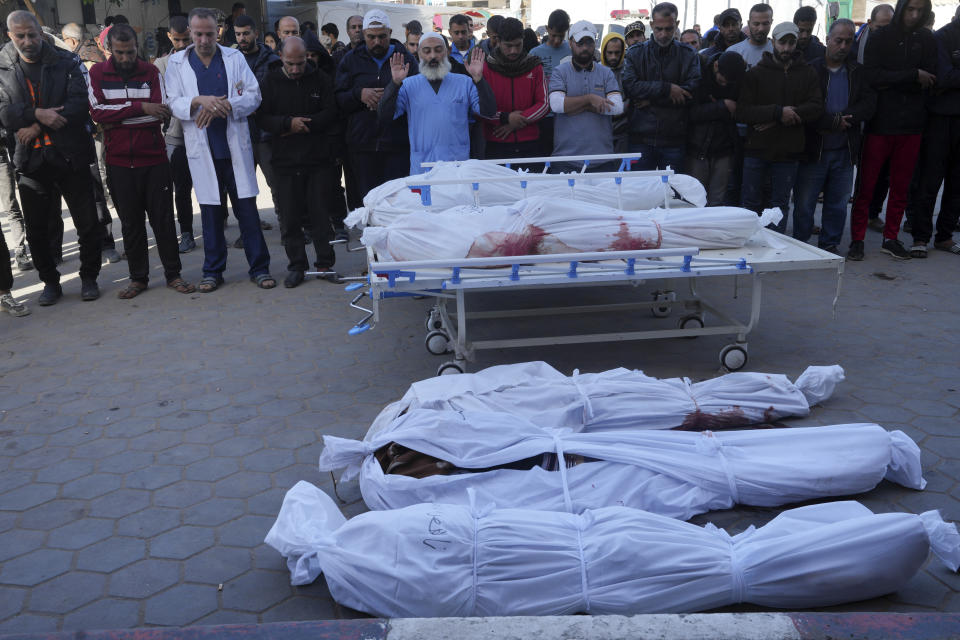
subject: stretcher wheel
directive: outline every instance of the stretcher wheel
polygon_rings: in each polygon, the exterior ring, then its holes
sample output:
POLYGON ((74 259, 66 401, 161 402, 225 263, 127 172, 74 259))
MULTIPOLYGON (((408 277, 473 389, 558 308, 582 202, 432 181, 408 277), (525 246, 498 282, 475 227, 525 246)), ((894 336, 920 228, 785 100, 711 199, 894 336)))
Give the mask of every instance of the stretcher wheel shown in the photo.
POLYGON ((659 318, 668 317, 672 311, 671 303, 676 301, 676 293, 672 291, 658 291, 654 293, 654 300, 657 302, 663 302, 664 304, 652 307, 651 311, 652 315, 659 318))
POLYGON ((428 352, 433 355, 442 355, 451 351, 449 348, 449 338, 447 334, 441 331, 431 331, 426 335, 425 342, 425 346, 428 352))
POLYGON ((748 360, 748 355, 745 345, 732 344, 724 347, 721 351, 719 357, 721 365, 729 371, 733 372, 742 369, 746 364, 748 360))
POLYGON ((440 330, 443 326, 442 321, 439 315, 435 311, 431 310, 427 315, 426 324, 426 329, 428 332, 440 330))
POLYGON ((463 367, 455 361, 450 361, 442 364, 438 367, 437 374, 438 376, 459 374, 465 373, 463 367))
MULTIPOLYGON (((705 326, 702 317, 695 315, 689 315, 681 318, 679 322, 679 329, 701 329, 705 326)), ((684 336, 685 338, 694 339, 699 336, 694 335, 692 336, 684 336)))

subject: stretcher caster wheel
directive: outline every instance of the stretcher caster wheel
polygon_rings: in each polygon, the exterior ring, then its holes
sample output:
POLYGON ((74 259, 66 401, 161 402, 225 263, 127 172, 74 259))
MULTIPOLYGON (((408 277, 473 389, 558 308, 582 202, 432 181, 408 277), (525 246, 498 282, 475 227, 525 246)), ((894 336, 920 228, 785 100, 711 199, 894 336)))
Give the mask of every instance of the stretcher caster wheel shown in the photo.
POLYGON ((665 304, 654 306, 651 310, 652 315, 659 318, 668 317, 672 311, 671 303, 676 301, 676 293, 673 291, 658 291, 653 293, 655 302, 662 302, 665 304))
MULTIPOLYGON (((679 329, 692 329, 690 330, 701 329, 705 326, 702 317, 695 315, 689 315, 680 319, 679 324, 679 329)), ((692 339, 699 337, 694 335, 692 336, 684 336, 685 338, 692 339)))
POLYGON ((733 372, 740 370, 745 366, 748 360, 746 345, 732 344, 724 347, 721 351, 719 357, 721 365, 728 371, 733 372))
POLYGON ((450 361, 442 364, 438 367, 437 376, 460 374, 464 373, 464 370, 462 366, 456 362, 450 361))
POLYGON ((449 338, 446 333, 439 331, 431 331, 426 335, 425 342, 425 346, 428 352, 433 355, 442 355, 450 352, 449 345, 449 338))
POLYGON ((428 332, 440 330, 443 326, 442 321, 439 315, 435 311, 431 310, 427 315, 426 324, 426 329, 428 332))

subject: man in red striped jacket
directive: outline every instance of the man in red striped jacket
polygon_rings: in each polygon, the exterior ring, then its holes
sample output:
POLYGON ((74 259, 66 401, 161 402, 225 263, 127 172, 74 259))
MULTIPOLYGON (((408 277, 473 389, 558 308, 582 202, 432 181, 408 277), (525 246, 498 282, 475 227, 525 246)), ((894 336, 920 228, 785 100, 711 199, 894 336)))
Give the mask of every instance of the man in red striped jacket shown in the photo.
POLYGON ((145 218, 150 220, 168 287, 182 293, 192 293, 196 288, 182 279, 175 224, 172 194, 172 176, 161 126, 172 114, 166 105, 162 80, 156 67, 138 58, 136 34, 129 25, 116 24, 108 31, 106 45, 112 54, 110 58, 93 66, 89 72, 89 100, 92 119, 103 126, 106 151, 107 179, 120 219, 131 282, 117 294, 122 299, 133 299, 147 288, 149 267, 145 218))
POLYGON ((498 112, 491 118, 485 120, 483 129, 486 143, 485 157, 492 159, 532 157, 540 156, 539 129, 537 122, 549 113, 543 66, 539 58, 525 53, 523 49, 523 24, 515 18, 506 18, 498 28, 499 44, 487 58, 483 75, 495 95, 498 112))

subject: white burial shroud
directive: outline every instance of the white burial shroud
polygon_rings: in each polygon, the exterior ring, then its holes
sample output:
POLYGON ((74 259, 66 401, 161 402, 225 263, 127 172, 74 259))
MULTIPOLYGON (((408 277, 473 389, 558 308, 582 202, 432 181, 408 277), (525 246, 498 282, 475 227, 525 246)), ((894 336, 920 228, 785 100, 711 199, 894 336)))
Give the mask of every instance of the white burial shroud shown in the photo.
POLYGON ((364 245, 375 249, 381 261, 455 260, 472 258, 695 247, 701 249, 739 248, 743 246, 767 225, 779 221, 782 215, 779 209, 766 210, 760 217, 750 210, 734 207, 719 207, 630 211, 574 200, 537 196, 504 205, 478 207, 462 205, 440 211, 417 211, 399 218, 386 227, 366 227, 360 239, 364 245))
POLYGON ((618 368, 599 373, 565 375, 541 360, 493 367, 473 373, 436 377, 413 383, 401 399, 386 406, 373 422, 367 436, 367 440, 404 413, 417 408, 459 411, 497 411, 519 415, 545 427, 592 431, 605 431, 621 429, 680 429, 695 430, 739 427, 768 422, 789 416, 808 416, 811 406, 828 399, 844 378, 843 369, 837 365, 808 367, 793 383, 783 374, 738 372, 695 383, 686 378, 658 379, 644 375, 641 371, 618 368))
MULTIPOLYGON (((693 176, 678 174, 668 177, 668 187, 664 189, 660 176, 625 178, 619 190, 613 178, 592 178, 578 174, 575 186, 569 187, 566 183, 529 181, 525 191, 519 180, 509 182, 479 183, 476 195, 480 206, 507 205, 532 196, 542 196, 559 200, 565 199, 611 207, 623 207, 629 210, 645 210, 663 207, 667 204, 672 208, 706 207, 706 193, 701 183, 693 176), (665 193, 670 200, 665 204, 665 193)), ((347 227, 386 226, 409 213, 425 211, 420 195, 412 191, 408 185, 408 177, 389 181, 371 190, 364 198, 364 206, 351 212, 345 220, 347 227)), ((516 178, 520 172, 503 166, 471 160, 460 164, 442 163, 419 177, 424 179, 463 180, 486 178, 516 178)), ((472 183, 431 186, 431 209, 442 210, 462 205, 475 205, 472 183)))
POLYGON ((573 432, 542 427, 520 417, 503 413, 416 410, 405 415, 367 441, 356 441, 326 435, 318 466, 322 472, 346 467, 344 481, 359 475, 360 490, 369 509, 394 509, 426 502, 469 504, 472 491, 481 503, 492 502, 500 507, 573 512, 610 506, 627 506, 683 520, 707 511, 731 508, 736 504, 770 507, 817 498, 852 495, 870 491, 884 478, 913 489, 924 488, 919 447, 902 431, 889 432, 874 423, 802 428, 711 432, 657 431, 573 432), (451 464, 458 472, 417 478, 385 471, 373 453, 391 442, 451 464), (490 468, 542 457, 544 453, 557 455, 557 470, 549 471, 538 465, 528 469, 490 468), (592 459, 567 468, 574 455, 592 459))
POLYGON ((960 538, 954 525, 943 522, 937 512, 874 514, 857 502, 838 502, 804 507, 783 512, 765 526, 732 536, 708 524, 705 528, 634 509, 611 507, 575 514, 518 509, 491 510, 459 505, 420 504, 399 510, 368 512, 346 521, 330 498, 311 484, 301 481, 287 493, 277 520, 265 540, 287 558, 293 585, 308 584, 324 573, 331 595, 341 604, 382 617, 495 616, 513 615, 622 614, 700 611, 742 602, 785 609, 820 607, 881 596, 901 589, 925 562, 931 549, 953 571, 960 561, 960 538))

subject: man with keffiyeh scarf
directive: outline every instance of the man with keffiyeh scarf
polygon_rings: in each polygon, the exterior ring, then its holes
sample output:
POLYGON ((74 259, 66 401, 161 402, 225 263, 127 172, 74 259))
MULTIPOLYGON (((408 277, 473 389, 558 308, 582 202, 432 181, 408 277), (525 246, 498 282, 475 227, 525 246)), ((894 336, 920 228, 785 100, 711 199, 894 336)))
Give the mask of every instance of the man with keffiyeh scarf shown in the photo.
POLYGON ((515 18, 506 18, 498 28, 499 43, 487 58, 483 73, 484 78, 490 86, 496 99, 497 111, 492 117, 483 119, 483 131, 486 147, 486 157, 494 159, 532 157, 540 155, 538 121, 549 112, 546 96, 546 83, 542 64, 539 58, 524 52, 523 43, 523 24, 515 18))

